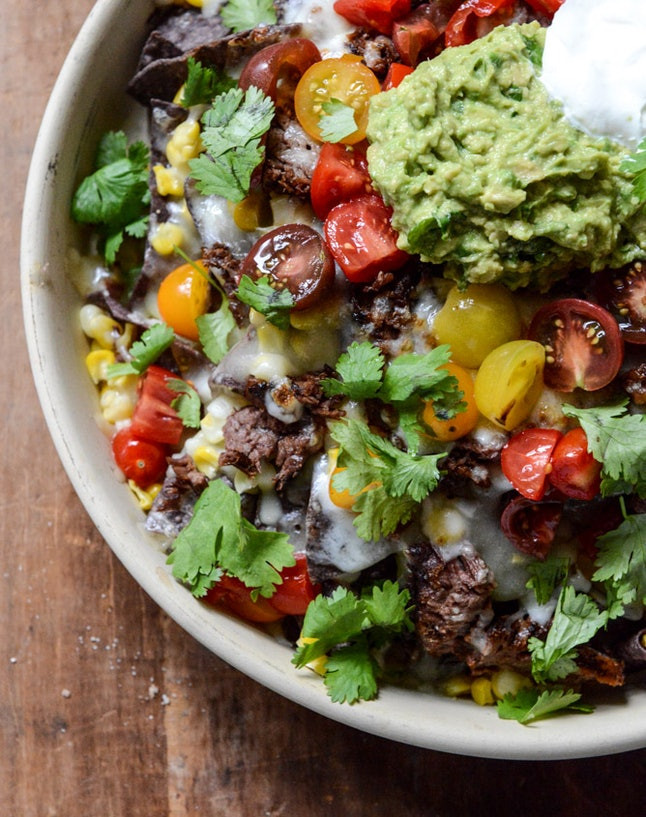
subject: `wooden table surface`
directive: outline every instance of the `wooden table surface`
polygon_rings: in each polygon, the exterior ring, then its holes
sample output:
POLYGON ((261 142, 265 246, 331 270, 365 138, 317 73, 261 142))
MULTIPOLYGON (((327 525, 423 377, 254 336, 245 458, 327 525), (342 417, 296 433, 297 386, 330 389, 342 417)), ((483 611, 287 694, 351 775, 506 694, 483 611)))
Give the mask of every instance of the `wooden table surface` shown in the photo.
POLYGON ((182 817, 193 814, 244 816, 398 815, 439 817, 461 815, 636 815, 646 813, 645 750, 615 756, 564 762, 526 763, 464 758, 404 746, 346 728, 294 705, 239 674, 186 635, 147 597, 115 559, 91 523, 62 470, 42 418, 30 376, 21 320, 18 249, 22 197, 30 155, 46 100, 67 51, 93 0, 44 0, 9 3, 3 0, 0 97, 4 126, 0 148, 5 191, 0 200, 5 250, 1 268, 0 436, 3 466, 0 470, 0 817, 182 817))

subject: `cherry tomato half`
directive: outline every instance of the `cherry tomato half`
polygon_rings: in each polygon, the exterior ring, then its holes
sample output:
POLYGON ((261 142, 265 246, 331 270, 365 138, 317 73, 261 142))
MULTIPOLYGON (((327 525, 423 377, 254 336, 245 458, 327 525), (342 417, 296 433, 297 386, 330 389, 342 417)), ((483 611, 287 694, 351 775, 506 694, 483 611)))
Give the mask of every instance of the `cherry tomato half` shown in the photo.
POLYGON ((225 607, 237 616, 245 620, 257 623, 268 623, 282 619, 284 615, 271 605, 269 599, 259 596, 254 600, 251 595, 251 590, 247 587, 239 579, 225 574, 220 579, 206 594, 205 600, 208 604, 225 607))
POLYGON ((598 495, 600 490, 600 479, 601 465, 588 450, 588 441, 585 432, 582 428, 578 427, 567 432, 557 444, 552 455, 552 468, 548 478, 551 484, 567 497, 575 499, 589 500, 598 495))
POLYGON ((557 429, 539 428, 528 428, 512 436, 503 448, 501 454, 501 465, 503 473, 517 491, 526 498, 533 500, 540 500, 544 496, 547 484, 547 475, 551 468, 552 453, 563 435, 557 429))
POLYGON ((579 387, 590 392, 600 389, 609 384, 617 374, 623 360, 623 343, 617 322, 610 313, 601 307, 584 300, 569 298, 552 302, 539 309, 532 319, 529 330, 529 337, 543 345, 546 352, 544 378, 546 385, 558 391, 570 392, 579 387))
POLYGON ((253 279, 266 275, 273 279, 277 287, 286 287, 294 298, 294 310, 301 310, 312 306, 320 300, 333 284, 335 273, 334 260, 320 234, 310 227, 302 224, 287 224, 268 232, 255 243, 241 265, 240 276, 247 275, 253 279))
POLYGON ((565 0, 525 0, 526 3, 537 13, 546 15, 550 17, 558 10, 565 0))
POLYGON ((321 587, 311 581, 307 567, 307 561, 304 554, 295 554, 296 563, 294 566, 285 568, 281 571, 282 584, 276 586, 275 592, 268 600, 272 607, 281 613, 287 615, 304 615, 310 602, 321 592, 321 587))
POLYGON ((405 77, 411 74, 413 70, 412 66, 405 65, 402 63, 391 63, 382 85, 382 90, 385 91, 398 87, 405 77))
POLYGON ((183 431, 183 422, 171 405, 174 399, 179 395, 167 386, 167 382, 178 376, 160 366, 150 365, 138 383, 138 397, 131 423, 132 434, 140 438, 164 444, 175 445, 180 441, 183 431))
POLYGON ((305 71, 312 65, 322 59, 317 47, 311 40, 303 38, 292 38, 268 46, 262 49, 249 59, 240 76, 238 84, 242 90, 246 90, 252 85, 259 88, 276 102, 280 97, 291 99, 298 81, 305 71))
POLYGON ((352 24, 374 30, 386 35, 390 34, 394 20, 407 14, 411 7, 411 0, 337 0, 334 4, 334 10, 352 24))
POLYGON ((194 264, 186 263, 172 270, 162 281, 158 291, 157 299, 159 312, 162 319, 167 324, 178 334, 193 341, 199 341, 199 331, 195 319, 207 312, 210 304, 211 294, 211 288, 205 268, 200 260, 194 264))
POLYGON ((337 205, 328 214, 324 227, 326 241, 334 258, 350 281, 354 283, 373 281, 380 271, 398 270, 408 259, 408 254, 396 247, 397 235, 390 224, 391 211, 378 195, 363 195, 337 205))
POLYGON ((325 59, 312 65, 303 75, 296 88, 294 99, 295 110, 297 118, 304 130, 312 137, 322 141, 320 121, 325 112, 323 105, 334 100, 353 108, 356 130, 340 141, 346 144, 354 144, 365 139, 368 120, 368 111, 370 98, 381 91, 380 83, 374 73, 355 55, 347 54, 341 57, 325 59))
POLYGON ((518 550, 541 560, 545 559, 551 548, 562 514, 562 503, 550 500, 537 501, 529 500, 524 497, 515 497, 506 506, 501 517, 501 527, 505 535, 518 550))
POLYGON ((448 22, 445 34, 445 40, 447 47, 460 46, 468 43, 481 36, 496 25, 504 23, 512 13, 517 0, 466 0, 458 8, 448 22), (492 18, 487 23, 486 30, 479 30, 478 18, 492 18))
POLYGON ((165 474, 167 465, 167 450, 163 445, 135 437, 130 426, 118 431, 112 438, 111 445, 114 458, 117 465, 128 479, 134 481, 137 486, 145 490, 155 483, 161 482, 165 474))
POLYGON ((318 218, 324 220, 332 207, 341 202, 365 193, 374 192, 368 169, 365 147, 361 145, 348 146, 338 143, 324 143, 312 175, 310 192, 313 209, 318 218))
POLYGON ((450 418, 443 417, 440 413, 436 413, 433 401, 425 402, 422 418, 424 422, 431 430, 436 438, 443 441, 452 441, 464 436, 473 430, 478 421, 480 415, 475 402, 473 378, 467 370, 453 362, 450 362, 441 367, 457 379, 457 390, 462 392, 462 400, 467 407, 450 418))
POLYGON ((420 5, 404 17, 396 21, 392 28, 392 40, 400 56, 402 62, 409 66, 415 66, 428 55, 432 47, 441 35, 441 31, 436 24, 436 13, 430 3, 420 5))
POLYGON ((594 276, 592 285, 595 297, 615 318, 625 341, 638 344, 646 344, 646 265, 640 260, 627 267, 617 270, 606 270, 594 276))

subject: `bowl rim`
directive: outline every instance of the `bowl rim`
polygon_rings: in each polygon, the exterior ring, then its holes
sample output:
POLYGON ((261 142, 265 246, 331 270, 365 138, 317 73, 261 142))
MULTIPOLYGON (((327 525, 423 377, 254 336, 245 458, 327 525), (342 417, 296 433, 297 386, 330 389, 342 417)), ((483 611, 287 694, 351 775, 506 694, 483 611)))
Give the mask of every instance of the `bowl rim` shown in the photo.
MULTIPOLYGON (((574 715, 541 721, 529 727, 498 719, 495 708, 387 686, 376 700, 352 705, 331 703, 321 679, 308 670, 297 671, 290 665, 290 648, 252 626, 206 607, 170 577, 163 555, 148 542, 141 526, 141 512, 122 503, 134 505, 128 488, 117 480, 114 469, 108 468, 108 447, 92 415, 89 378, 81 371, 62 378, 75 347, 68 342, 69 315, 56 314, 57 287, 66 285, 51 259, 61 259, 72 228, 68 216, 60 213, 61 190, 67 197, 73 180, 68 171, 67 186, 62 181, 61 160, 73 144, 78 155, 83 140, 77 129, 70 137, 70 125, 83 119, 83 135, 96 124, 88 112, 92 102, 83 101, 96 86, 91 70, 107 32, 123 30, 124 13, 142 23, 154 6, 153 0, 98 0, 76 37, 52 91, 34 147, 25 193, 21 239, 21 285, 24 323, 31 368, 43 414, 60 459, 74 489, 99 532, 133 578, 178 625, 224 661, 275 692, 319 714, 368 733, 418 747, 471 756, 519 760, 556 760, 612 754, 646 747, 646 720, 635 715, 646 710, 646 690, 628 690, 625 704, 603 703, 592 716, 574 715), (78 428, 85 429, 99 445, 93 459, 89 459, 78 428), (74 382, 84 376, 89 385, 85 390, 74 382), (96 435, 89 428, 88 421, 96 426, 96 435)), ((124 36, 135 42, 131 31, 124 36)))

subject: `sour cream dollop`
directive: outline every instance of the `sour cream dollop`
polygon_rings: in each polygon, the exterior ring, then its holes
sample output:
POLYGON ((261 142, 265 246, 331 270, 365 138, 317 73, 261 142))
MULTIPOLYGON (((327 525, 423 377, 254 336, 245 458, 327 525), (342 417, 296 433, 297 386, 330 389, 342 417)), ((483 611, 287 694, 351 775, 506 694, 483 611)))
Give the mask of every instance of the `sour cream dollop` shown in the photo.
POLYGON ((634 150, 646 132, 646 0, 567 0, 556 13, 546 35, 541 79, 550 94, 563 104, 564 114, 575 126, 594 136, 608 137, 634 150))

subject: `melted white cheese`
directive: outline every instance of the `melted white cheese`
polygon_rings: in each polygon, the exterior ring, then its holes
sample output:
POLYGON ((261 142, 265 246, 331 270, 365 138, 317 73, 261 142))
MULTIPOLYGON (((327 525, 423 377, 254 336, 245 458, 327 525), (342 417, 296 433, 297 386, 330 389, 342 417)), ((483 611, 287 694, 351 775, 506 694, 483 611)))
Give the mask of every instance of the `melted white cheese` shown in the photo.
POLYGON ((332 0, 288 0, 284 9, 284 22, 289 24, 298 22, 302 23, 302 35, 315 41, 323 58, 338 57, 348 52, 347 35, 356 29, 343 18, 334 11, 332 0))
POLYGON ((607 137, 634 149, 646 132, 646 3, 642 0, 568 0, 557 12, 546 34, 541 80, 551 95, 562 103, 565 115, 575 126, 594 136, 607 137))

